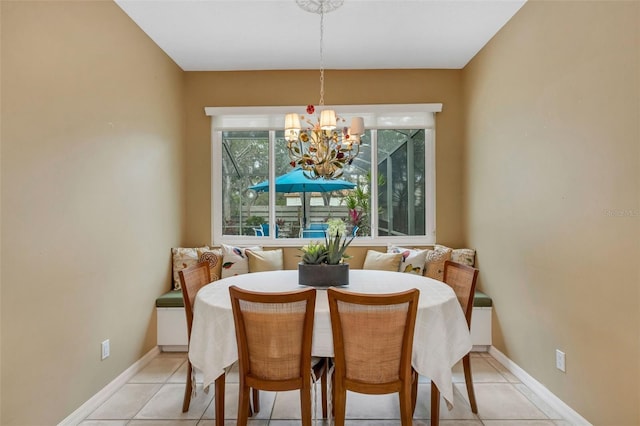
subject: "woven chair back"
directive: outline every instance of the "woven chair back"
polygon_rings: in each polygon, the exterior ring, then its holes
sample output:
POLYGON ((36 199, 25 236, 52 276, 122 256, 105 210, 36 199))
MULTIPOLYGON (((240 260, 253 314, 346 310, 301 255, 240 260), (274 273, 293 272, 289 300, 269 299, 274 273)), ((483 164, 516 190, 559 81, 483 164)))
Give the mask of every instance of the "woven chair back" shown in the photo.
POLYGON ((450 261, 445 261, 444 274, 443 281, 453 289, 463 310, 468 325, 470 328, 473 306, 473 302, 478 272, 479 270, 470 266, 450 261))
POLYGON ((334 350, 336 358, 336 372, 343 375, 347 380, 364 384, 387 384, 400 381, 402 377, 407 377, 411 370, 411 357, 413 337, 419 291, 414 289, 406 292, 380 295, 358 294, 330 288, 328 294, 334 340, 334 350))
POLYGON ((210 270, 208 262, 201 262, 179 271, 179 276, 184 302, 187 321, 188 335, 190 339, 193 318, 193 307, 197 293, 200 289, 211 282, 210 274, 210 270))
POLYGON ((312 288, 294 292, 276 293, 264 293, 247 291, 233 286, 229 289, 232 301, 241 374, 246 375, 261 381, 295 381, 310 376, 311 348, 316 291, 312 288))

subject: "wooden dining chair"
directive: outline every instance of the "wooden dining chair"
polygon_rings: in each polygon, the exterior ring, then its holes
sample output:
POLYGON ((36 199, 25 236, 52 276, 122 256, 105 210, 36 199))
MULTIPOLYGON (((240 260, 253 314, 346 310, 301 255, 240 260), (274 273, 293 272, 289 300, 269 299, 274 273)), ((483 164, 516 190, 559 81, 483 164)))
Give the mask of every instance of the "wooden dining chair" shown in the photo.
POLYGON ((239 397, 237 425, 243 426, 247 424, 250 388, 262 390, 276 391, 300 390, 301 415, 303 425, 310 426, 312 419, 312 386, 319 377, 322 381, 322 402, 323 418, 327 415, 326 391, 327 381, 326 360, 322 358, 312 360, 311 351, 316 291, 312 288, 292 292, 270 293, 249 291, 231 285, 229 290, 234 318, 239 361, 239 397))
POLYGON ((419 294, 417 289, 391 294, 360 294, 329 287, 328 294, 335 357, 334 361, 333 388, 335 426, 343 426, 345 422, 347 390, 367 394, 378 394, 399 393, 401 420, 403 426, 412 424, 414 398, 412 382, 418 378, 411 365, 414 332, 419 294))
MULTIPOLYGON (((479 270, 470 266, 450 261, 445 261, 443 281, 453 289, 463 310, 469 329, 470 331, 474 296, 478 272, 479 270)), ((463 357, 463 367, 466 386, 472 412, 477 414, 477 406, 472 378, 470 359, 470 352, 463 357)))
MULTIPOLYGON (((210 269, 209 263, 205 261, 184 269, 178 272, 184 301, 187 326, 188 340, 190 340, 193 321, 193 308, 197 293, 203 287, 211 282, 210 269)), ((183 405, 183 412, 188 412, 194 385, 193 378, 193 367, 189 359, 187 359, 188 366, 183 405)), ((253 389, 253 411, 250 406, 248 409, 248 415, 259 412, 260 408, 259 404, 259 392, 253 389)), ((224 404, 224 377, 222 382, 216 381, 216 398, 224 404)))
MULTIPOLYGON (((197 293, 204 286, 211 282, 210 270, 208 262, 201 262, 178 272, 184 301, 187 326, 188 339, 190 340, 193 318, 193 307, 197 293)), ((192 393, 193 383, 192 377, 193 369, 191 362, 187 358, 188 367, 187 376, 183 406, 183 413, 189 410, 192 393)))

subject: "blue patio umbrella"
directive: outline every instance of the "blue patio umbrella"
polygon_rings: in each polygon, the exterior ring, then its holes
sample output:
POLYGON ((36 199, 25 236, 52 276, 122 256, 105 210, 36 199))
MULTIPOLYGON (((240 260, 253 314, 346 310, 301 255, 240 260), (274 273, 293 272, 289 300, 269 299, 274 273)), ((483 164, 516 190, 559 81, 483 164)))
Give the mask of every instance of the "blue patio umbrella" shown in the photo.
MULTIPOLYGON (((347 189, 353 189, 356 185, 353 183, 339 179, 325 179, 323 178, 313 179, 306 177, 302 169, 296 168, 291 171, 275 178, 275 188, 276 192, 287 193, 326 192, 347 189)), ((269 181, 266 180, 248 188, 259 192, 265 192, 269 190, 269 181)), ((306 226, 306 203, 303 201, 303 226, 306 226)))

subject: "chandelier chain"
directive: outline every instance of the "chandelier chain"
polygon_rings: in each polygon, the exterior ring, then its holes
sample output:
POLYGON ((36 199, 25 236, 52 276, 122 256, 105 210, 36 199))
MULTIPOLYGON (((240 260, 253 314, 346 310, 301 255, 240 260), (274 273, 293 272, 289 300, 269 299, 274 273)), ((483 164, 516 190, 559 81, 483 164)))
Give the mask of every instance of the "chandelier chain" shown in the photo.
POLYGON ((321 17, 320 22, 320 93, 319 106, 324 106, 324 69, 323 50, 324 28, 324 8, 321 4, 320 13, 321 17))
MULTIPOLYGON (((339 178, 358 155, 360 150, 361 137, 365 134, 363 117, 351 117, 351 127, 338 126, 338 122, 345 122, 344 118, 338 117, 333 109, 324 109, 324 91, 325 75, 324 52, 324 22, 325 14, 341 6, 344 0, 296 0, 297 4, 304 10, 315 13, 320 14, 320 38, 319 42, 320 64, 320 97, 318 106, 322 107, 319 112, 320 114, 315 124, 309 119, 292 112, 285 115, 285 133, 291 166, 301 168, 305 175, 313 179, 319 178, 332 179, 339 178), (311 127, 303 129, 300 124, 300 119, 305 120, 311 127)), ((306 112, 309 116, 313 116, 316 108, 312 105, 307 105, 306 112)))

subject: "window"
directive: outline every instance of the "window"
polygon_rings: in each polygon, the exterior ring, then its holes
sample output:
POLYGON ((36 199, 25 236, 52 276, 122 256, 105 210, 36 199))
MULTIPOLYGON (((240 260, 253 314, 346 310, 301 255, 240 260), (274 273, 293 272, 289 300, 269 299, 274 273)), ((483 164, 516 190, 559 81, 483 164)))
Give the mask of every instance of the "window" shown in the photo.
POLYGON ((312 239, 323 239, 328 225, 337 220, 344 222, 348 231, 357 237, 352 244, 368 244, 386 242, 400 244, 431 244, 435 242, 435 155, 434 114, 441 110, 441 104, 414 104, 406 105, 332 106, 348 123, 351 116, 364 116, 367 130, 360 147, 360 154, 345 170, 340 182, 332 181, 330 185, 317 180, 304 181, 296 186, 287 185, 281 180, 305 180, 291 167, 282 129, 285 113, 293 111, 304 111, 304 107, 207 108, 206 112, 212 119, 212 239, 214 244, 256 244, 301 245, 312 239))

